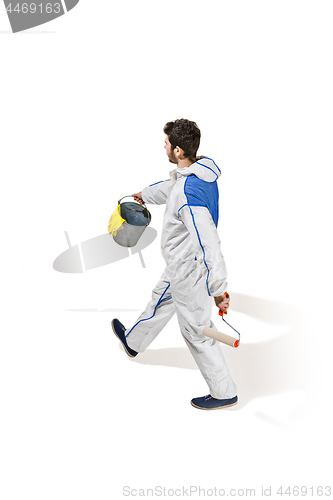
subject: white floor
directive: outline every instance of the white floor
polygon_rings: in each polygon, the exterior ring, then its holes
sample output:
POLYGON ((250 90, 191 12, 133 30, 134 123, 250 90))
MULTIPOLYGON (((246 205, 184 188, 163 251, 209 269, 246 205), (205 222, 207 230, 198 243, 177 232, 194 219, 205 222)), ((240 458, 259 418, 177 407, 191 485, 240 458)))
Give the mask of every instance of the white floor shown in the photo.
MULTIPOLYGON (((33 35, 3 36, 6 79, 1 85, 2 186, 2 277, 0 427, 1 499, 105 499, 132 496, 157 496, 178 496, 183 487, 194 498, 224 494, 245 496, 245 489, 255 488, 257 496, 277 496, 278 487, 307 487, 308 497, 319 486, 330 486, 331 468, 327 455, 332 440, 330 391, 332 378, 331 276, 331 188, 330 175, 332 152, 328 141, 332 103, 332 72, 323 62, 330 54, 329 5, 298 10, 295 1, 286 18, 287 7, 265 10, 258 19, 262 1, 238 11, 231 7, 221 12, 222 32, 213 10, 191 10, 192 21, 202 21, 201 42, 191 39, 197 55, 188 55, 188 62, 198 66, 188 84, 176 64, 186 67, 179 44, 166 36, 177 32, 172 15, 173 1, 163 12, 144 2, 154 21, 151 25, 134 1, 128 18, 125 7, 107 11, 113 29, 101 13, 91 13, 84 1, 69 13, 33 35), (163 207, 150 207, 156 239, 141 252, 145 268, 138 254, 80 273, 55 271, 53 264, 59 255, 76 246, 79 260, 68 260, 68 267, 87 263, 87 240, 94 258, 118 199, 168 176, 169 166, 163 153, 163 123, 180 116, 198 120, 204 139, 199 153, 212 156, 224 171, 220 182, 221 204, 220 235, 229 273, 230 311, 226 319, 242 333, 240 349, 222 348, 238 388, 239 404, 227 410, 207 412, 192 408, 190 399, 209 392, 184 343, 173 319, 148 350, 133 360, 127 359, 111 329, 110 320, 117 316, 126 326, 133 323, 150 297, 150 293, 164 266, 159 248, 163 207), (222 41, 228 42, 223 64, 216 61, 222 41), (230 38, 233 26, 243 38, 230 38), (312 27, 310 44, 305 25, 312 27)), ((1 16, 3 35, 9 29, 1 16)), ((214 310, 214 323, 221 321, 214 310)))

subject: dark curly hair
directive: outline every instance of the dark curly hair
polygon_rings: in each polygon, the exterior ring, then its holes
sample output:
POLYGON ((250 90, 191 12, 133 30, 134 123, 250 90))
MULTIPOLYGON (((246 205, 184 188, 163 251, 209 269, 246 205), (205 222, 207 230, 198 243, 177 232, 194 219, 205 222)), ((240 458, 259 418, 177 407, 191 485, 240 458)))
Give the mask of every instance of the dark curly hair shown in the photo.
POLYGON ((189 158, 192 162, 196 160, 196 154, 199 147, 200 142, 201 134, 200 130, 195 122, 184 119, 178 119, 171 122, 166 123, 164 127, 164 132, 168 137, 173 150, 177 146, 183 150, 185 158, 189 158))

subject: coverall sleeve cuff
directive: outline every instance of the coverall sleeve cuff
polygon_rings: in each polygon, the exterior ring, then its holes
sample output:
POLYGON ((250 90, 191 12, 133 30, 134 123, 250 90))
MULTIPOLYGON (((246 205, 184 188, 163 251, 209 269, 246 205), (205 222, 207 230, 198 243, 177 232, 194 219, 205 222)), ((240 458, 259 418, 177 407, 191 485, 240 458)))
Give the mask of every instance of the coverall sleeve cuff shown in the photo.
POLYGON ((212 297, 216 297, 224 295, 224 294, 227 290, 227 282, 226 282, 217 289, 219 290, 210 291, 210 293, 212 297))

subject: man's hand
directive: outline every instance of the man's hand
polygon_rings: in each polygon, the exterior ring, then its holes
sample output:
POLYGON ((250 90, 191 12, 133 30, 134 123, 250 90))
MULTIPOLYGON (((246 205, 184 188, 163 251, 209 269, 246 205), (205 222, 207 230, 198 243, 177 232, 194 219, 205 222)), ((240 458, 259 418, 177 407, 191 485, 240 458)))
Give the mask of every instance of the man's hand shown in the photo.
POLYGON ((228 293, 226 295, 215 297, 214 298, 216 306, 223 312, 226 312, 229 307, 230 299, 230 297, 228 293))
POLYGON ((135 201, 136 201, 141 205, 145 204, 144 203, 143 199, 142 198, 142 190, 141 192, 134 194, 131 195, 133 196, 135 201))

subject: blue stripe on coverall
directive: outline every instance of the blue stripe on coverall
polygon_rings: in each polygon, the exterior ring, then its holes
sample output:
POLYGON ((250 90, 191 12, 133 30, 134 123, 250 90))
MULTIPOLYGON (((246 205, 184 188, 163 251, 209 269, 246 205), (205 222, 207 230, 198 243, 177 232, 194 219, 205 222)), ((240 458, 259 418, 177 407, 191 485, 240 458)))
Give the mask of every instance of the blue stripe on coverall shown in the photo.
POLYGON ((151 317, 144 319, 139 320, 130 330, 125 336, 126 338, 132 331, 140 322, 145 321, 152 319, 155 314, 157 308, 161 303, 162 302, 171 298, 171 295, 167 297, 163 298, 164 295, 170 286, 170 283, 166 288, 161 296, 158 301, 154 309, 154 311, 151 317))
POLYGON ((149 187, 151 187, 160 183, 166 182, 172 180, 170 179, 166 179, 168 180, 160 181, 159 181, 148 186, 149 187))
POLYGON ((208 294, 210 297, 210 293, 208 283, 209 276, 210 272, 205 258, 205 252, 202 244, 201 241, 199 233, 195 223, 194 216, 190 206, 189 207, 195 229, 196 230, 199 241, 199 243, 202 249, 203 253, 203 258, 205 265, 207 269, 207 274, 206 283, 208 294))
POLYGON ((208 169, 209 170, 210 170, 216 175, 216 179, 218 179, 218 175, 214 171, 213 169, 199 162, 195 162, 198 164, 208 169))
MULTIPOLYGON (((218 170, 221 175, 221 171, 217 165, 214 161, 214 160, 208 157, 205 156, 202 158, 199 159, 202 160, 207 159, 212 161, 217 169, 218 169, 218 170)), ((210 168, 205 165, 198 162, 200 161, 195 162, 198 163, 203 166, 207 168, 210 168)))
POLYGON ((210 295, 208 283, 210 271, 207 264, 204 248, 202 244, 198 229, 197 228, 191 206, 202 206, 208 209, 215 225, 217 228, 219 216, 218 204, 219 198, 218 189, 216 181, 211 183, 198 178, 192 174, 186 178, 184 185, 184 194, 188 203, 180 208, 178 212, 179 217, 179 211, 186 205, 189 207, 193 222, 203 254, 203 258, 207 271, 206 283, 208 294, 210 295))

